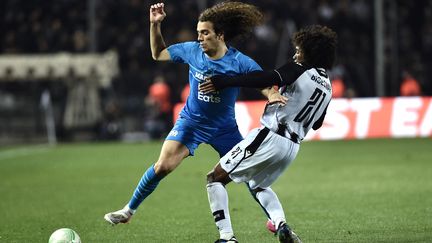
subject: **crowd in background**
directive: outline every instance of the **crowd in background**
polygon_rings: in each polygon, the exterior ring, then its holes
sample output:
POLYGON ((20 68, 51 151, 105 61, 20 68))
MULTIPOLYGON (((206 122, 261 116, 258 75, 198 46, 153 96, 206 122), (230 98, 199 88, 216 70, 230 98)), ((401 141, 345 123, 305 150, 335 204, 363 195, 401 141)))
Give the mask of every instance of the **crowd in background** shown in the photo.
MULTIPOLYGON (((114 79, 110 88, 102 91, 105 114, 112 120, 120 114, 137 114, 143 117, 159 117, 163 120, 169 120, 172 104, 182 101, 182 91, 187 90, 188 75, 186 65, 156 62, 152 60, 150 51, 148 14, 151 1, 135 0, 97 0, 95 14, 96 34, 95 43, 91 43, 88 28, 89 24, 87 12, 89 6, 88 1, 72 0, 5 0, 0 3, 0 54, 54 53, 59 52, 84 53, 90 51, 103 52, 114 49, 119 55, 120 75, 114 79), (153 95, 162 90, 167 90, 162 101, 168 104, 160 104, 160 94, 153 95), (156 90, 150 86, 155 83, 160 86, 156 90), (156 115, 154 111, 155 107, 159 108, 156 115)), ((305 0, 299 1, 257 0, 248 2, 257 5, 265 15, 265 23, 254 31, 252 37, 242 42, 231 44, 254 59, 265 69, 274 68, 293 56, 294 52, 289 37, 296 30, 310 24, 319 24, 328 25, 339 34, 338 62, 331 73, 339 97, 370 97, 376 95, 375 85, 374 12, 373 1, 363 0, 305 0)), ((430 82, 432 62, 432 2, 424 0, 418 1, 384 1, 386 27, 384 45, 387 58, 385 96, 404 95, 402 85, 408 79, 418 85, 414 93, 406 93, 410 95, 432 95, 430 82)), ((198 15, 202 9, 221 1, 182 0, 165 2, 167 16, 162 25, 163 35, 167 44, 196 39, 196 25, 198 15)), ((243 89, 239 99, 261 99, 260 93, 254 90, 243 89)), ((161 124, 152 124, 145 121, 147 127, 161 124)))

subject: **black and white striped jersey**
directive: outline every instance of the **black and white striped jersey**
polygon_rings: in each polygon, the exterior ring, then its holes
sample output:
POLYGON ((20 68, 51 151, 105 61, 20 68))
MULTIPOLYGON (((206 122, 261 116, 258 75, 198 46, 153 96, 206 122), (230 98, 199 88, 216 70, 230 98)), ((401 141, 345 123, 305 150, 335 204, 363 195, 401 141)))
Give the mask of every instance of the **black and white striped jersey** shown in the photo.
POLYGON ((274 70, 279 79, 279 92, 284 96, 289 98, 286 105, 277 104, 267 105, 261 119, 261 124, 267 127, 272 131, 277 132, 280 127, 286 127, 288 134, 295 134, 301 142, 311 128, 318 129, 322 124, 329 103, 331 99, 332 93, 331 82, 324 68, 311 68, 302 66, 291 61, 278 69, 274 70))
POLYGON ((228 77, 226 76, 215 76, 211 78, 213 84, 218 90, 227 87, 235 86, 261 88, 277 85, 280 87, 279 91, 283 96, 288 97, 287 105, 275 104, 266 106, 264 113, 261 118, 261 123, 272 131, 281 134, 281 126, 285 129, 286 136, 293 134, 298 142, 304 139, 308 131, 312 128, 316 130, 321 127, 332 95, 331 82, 324 68, 320 68, 303 66, 294 62, 290 62, 275 70, 270 71, 254 72, 245 75, 228 77))

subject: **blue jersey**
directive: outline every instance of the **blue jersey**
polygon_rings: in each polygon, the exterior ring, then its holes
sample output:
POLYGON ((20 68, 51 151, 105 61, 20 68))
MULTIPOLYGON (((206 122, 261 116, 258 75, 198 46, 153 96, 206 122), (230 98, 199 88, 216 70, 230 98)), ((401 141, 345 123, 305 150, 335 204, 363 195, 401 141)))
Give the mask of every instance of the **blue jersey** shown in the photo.
POLYGON ((171 59, 175 62, 189 64, 189 75, 190 93, 186 103, 180 114, 181 117, 192 120, 197 123, 204 126, 219 128, 226 128, 236 126, 234 105, 239 93, 239 88, 235 87, 227 88, 223 90, 207 94, 204 94, 198 91, 198 85, 208 77, 215 75, 225 75, 232 76, 262 70, 260 66, 252 59, 234 48, 229 47, 227 52, 222 58, 215 60, 210 59, 202 50, 198 42, 186 42, 172 45, 168 49, 171 59))

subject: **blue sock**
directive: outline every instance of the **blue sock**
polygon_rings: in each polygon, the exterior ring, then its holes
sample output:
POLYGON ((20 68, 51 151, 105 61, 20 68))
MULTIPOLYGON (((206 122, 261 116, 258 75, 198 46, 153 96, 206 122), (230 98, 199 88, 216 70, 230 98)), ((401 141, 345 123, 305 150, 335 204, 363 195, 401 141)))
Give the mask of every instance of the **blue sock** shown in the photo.
POLYGON ((144 174, 141 179, 137 186, 131 199, 128 205, 130 209, 135 210, 136 210, 141 203, 142 203, 145 198, 153 192, 159 183, 159 181, 164 177, 159 177, 159 176, 155 174, 154 165, 152 165, 144 174))

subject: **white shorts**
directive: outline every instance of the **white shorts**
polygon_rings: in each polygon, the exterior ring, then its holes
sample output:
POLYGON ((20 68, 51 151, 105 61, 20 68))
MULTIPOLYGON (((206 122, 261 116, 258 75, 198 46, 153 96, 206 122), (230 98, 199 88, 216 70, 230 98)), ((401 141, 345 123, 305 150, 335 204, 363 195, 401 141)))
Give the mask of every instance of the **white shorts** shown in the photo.
POLYGON ((256 128, 246 135, 244 140, 240 142, 229 151, 226 155, 221 158, 219 162, 221 166, 229 175, 232 180, 237 183, 248 182, 251 189, 262 188, 266 188, 273 184, 276 180, 296 157, 299 149, 299 144, 295 143, 289 139, 281 136, 271 131, 266 132, 263 128, 256 128))

